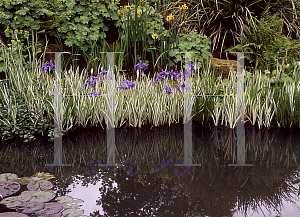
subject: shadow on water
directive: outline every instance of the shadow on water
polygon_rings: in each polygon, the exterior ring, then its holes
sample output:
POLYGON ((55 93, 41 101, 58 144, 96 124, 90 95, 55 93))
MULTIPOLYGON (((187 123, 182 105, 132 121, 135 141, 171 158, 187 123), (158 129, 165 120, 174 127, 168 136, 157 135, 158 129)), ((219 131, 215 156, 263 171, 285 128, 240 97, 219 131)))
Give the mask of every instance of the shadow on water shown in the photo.
MULTIPOLYGON (((281 129, 259 129, 247 126, 245 132, 246 162, 255 165, 244 167, 229 167, 228 165, 236 162, 236 131, 222 127, 193 127, 193 164, 201 164, 201 166, 175 166, 183 163, 184 155, 184 132, 182 123, 170 127, 142 128, 127 128, 115 129, 115 161, 123 166, 107 167, 98 165, 106 163, 106 131, 95 127, 80 128, 72 132, 68 132, 63 138, 63 163, 72 166, 54 167, 45 167, 46 164, 52 164, 54 157, 53 142, 43 141, 38 141, 28 144, 13 143, 2 145, 0 153, 0 173, 14 173, 21 177, 30 176, 37 172, 47 172, 55 175, 53 182, 56 196, 71 195, 84 200, 82 208, 87 216, 249 216, 249 209, 259 216, 265 216, 263 209, 280 216, 287 203, 293 203, 300 206, 298 194, 300 179, 298 166, 300 149, 299 138, 299 130, 281 129)), ((300 210, 294 210, 295 217, 300 210)))

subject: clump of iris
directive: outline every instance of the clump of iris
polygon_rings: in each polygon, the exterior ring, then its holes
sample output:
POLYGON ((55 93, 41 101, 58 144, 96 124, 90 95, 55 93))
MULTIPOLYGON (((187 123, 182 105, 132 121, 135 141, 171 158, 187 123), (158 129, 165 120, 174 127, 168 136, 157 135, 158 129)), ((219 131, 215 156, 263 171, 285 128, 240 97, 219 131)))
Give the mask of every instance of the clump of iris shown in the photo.
MULTIPOLYGON (((184 81, 185 81, 185 76, 181 71, 177 74, 172 68, 171 71, 166 71, 162 70, 153 81, 153 85, 155 85, 159 79, 163 79, 165 81, 168 79, 166 78, 171 78, 173 81, 173 77, 176 82, 180 77, 184 77, 184 81)), ((166 85, 161 91, 161 93, 164 89, 169 94, 173 93, 172 92, 170 87, 166 85)), ((182 84, 177 87, 178 92, 182 87, 184 89, 186 87, 184 82, 182 84)), ((193 64, 191 64, 191 67, 187 70, 192 70, 194 69, 193 64)), ((198 72, 198 70, 195 71, 198 72)), ((195 65, 195 60, 194 63, 195 65)), ((192 75, 192 72, 191 73, 192 75)))
POLYGON ((52 68, 55 68, 55 66, 53 62, 52 61, 51 59, 50 62, 51 63, 44 63, 42 67, 40 69, 41 72, 43 70, 48 71, 49 68, 49 72, 52 68))

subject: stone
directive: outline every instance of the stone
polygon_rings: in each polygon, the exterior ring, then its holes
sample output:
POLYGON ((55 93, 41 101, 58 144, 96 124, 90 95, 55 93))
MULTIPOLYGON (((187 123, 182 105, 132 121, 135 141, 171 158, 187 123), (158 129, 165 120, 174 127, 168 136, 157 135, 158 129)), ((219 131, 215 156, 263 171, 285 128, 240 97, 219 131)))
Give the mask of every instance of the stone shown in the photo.
MULTIPOLYGON (((229 60, 225 59, 213 58, 211 62, 211 68, 214 69, 220 70, 220 72, 222 75, 222 79, 228 78, 230 70, 231 70, 236 73, 237 71, 237 61, 235 60, 229 60)), ((211 58, 209 58, 208 60, 209 62, 211 58)), ((204 63, 206 64, 206 62, 204 59, 204 63)))

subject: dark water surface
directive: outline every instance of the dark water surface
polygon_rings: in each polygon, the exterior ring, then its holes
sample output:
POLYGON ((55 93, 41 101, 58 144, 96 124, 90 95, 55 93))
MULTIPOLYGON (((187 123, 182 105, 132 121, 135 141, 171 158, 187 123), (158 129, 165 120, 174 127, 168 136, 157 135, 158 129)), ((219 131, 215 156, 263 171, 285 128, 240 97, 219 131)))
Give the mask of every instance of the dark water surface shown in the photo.
POLYGON ((201 164, 201 166, 175 166, 184 163, 184 129, 181 123, 170 127, 144 128, 131 128, 115 129, 115 161, 121 166, 107 167, 98 165, 106 163, 106 130, 101 128, 79 128, 63 137, 62 156, 62 163, 71 166, 45 166, 54 162, 54 142, 40 140, 29 145, 16 142, 1 144, 0 159, 0 173, 15 173, 20 177, 31 176, 37 172, 45 172, 53 174, 56 178, 51 180, 54 185, 54 191, 57 196, 67 195, 83 200, 84 204, 80 208, 84 210, 84 215, 89 216, 214 216, 272 216, 295 217, 300 215, 299 185, 300 181, 299 167, 300 141, 300 130, 294 130, 275 128, 260 130, 256 127, 247 126, 245 133, 246 137, 246 163, 255 166, 231 167, 227 165, 236 163, 236 131, 222 127, 216 128, 193 126, 193 164, 201 164))

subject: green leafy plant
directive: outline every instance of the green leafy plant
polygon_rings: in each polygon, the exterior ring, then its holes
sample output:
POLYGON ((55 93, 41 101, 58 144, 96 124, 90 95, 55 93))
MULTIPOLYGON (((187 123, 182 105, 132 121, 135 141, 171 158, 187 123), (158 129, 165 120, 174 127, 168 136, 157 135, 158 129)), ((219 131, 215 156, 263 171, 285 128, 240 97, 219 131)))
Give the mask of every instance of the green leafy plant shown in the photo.
POLYGON ((154 7, 148 2, 143 2, 139 3, 135 0, 135 4, 132 4, 119 11, 119 14, 123 17, 121 18, 123 25, 122 32, 120 35, 124 36, 125 40, 125 67, 129 67, 137 63, 138 60, 142 60, 145 61, 150 60, 153 64, 149 64, 155 68, 157 65, 157 69, 159 69, 166 65, 167 63, 169 45, 175 41, 176 34, 174 29, 167 29, 164 27, 163 16, 159 11, 159 7, 154 7))
POLYGON ((245 58, 250 60, 250 62, 255 69, 261 70, 264 72, 265 70, 273 72, 277 67, 277 61, 281 62, 284 61, 283 68, 295 68, 294 60, 299 60, 300 55, 299 48, 300 40, 297 40, 297 42, 292 42, 291 38, 288 38, 282 34, 283 28, 283 19, 278 19, 279 14, 276 14, 272 16, 266 16, 259 21, 256 20, 253 25, 249 22, 250 26, 244 25, 245 36, 239 36, 241 43, 232 48, 227 49, 226 51, 232 51, 236 52, 241 51, 249 51, 253 54, 246 55, 245 58))
POLYGON ((168 13, 172 13, 174 15, 176 24, 179 28, 185 26, 190 31, 196 28, 199 32, 209 36, 212 42, 211 52, 214 54, 216 52, 220 52, 220 58, 225 49, 231 46, 235 46, 238 41, 238 37, 243 33, 243 23, 246 23, 247 17, 252 24, 255 18, 259 19, 268 13, 272 14, 276 13, 280 13, 280 18, 284 19, 284 35, 290 36, 294 39, 299 37, 299 26, 300 6, 300 2, 296 0, 279 1, 277 0, 256 0, 254 1, 250 0, 234 1, 200 0, 191 0, 189 1, 178 1, 170 3, 167 9, 168 13), (185 3, 188 8, 184 12, 182 7, 185 3), (185 15, 185 20, 182 19, 183 12, 185 15))
POLYGON ((198 62, 201 63, 205 60, 212 56, 212 55, 209 50, 210 50, 211 40, 204 35, 200 34, 197 33, 197 31, 193 31, 188 34, 183 34, 178 37, 176 42, 172 45, 171 44, 171 49, 169 53, 171 57, 174 57, 174 62, 177 63, 184 60, 184 56, 185 54, 180 52, 195 52, 193 55, 193 59, 198 62))

